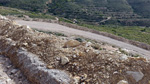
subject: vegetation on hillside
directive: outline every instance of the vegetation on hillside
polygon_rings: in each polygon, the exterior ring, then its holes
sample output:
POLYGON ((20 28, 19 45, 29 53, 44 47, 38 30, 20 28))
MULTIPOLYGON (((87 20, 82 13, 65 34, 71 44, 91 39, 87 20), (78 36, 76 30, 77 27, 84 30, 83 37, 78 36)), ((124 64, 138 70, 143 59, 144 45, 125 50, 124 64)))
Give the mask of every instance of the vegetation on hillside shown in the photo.
MULTIPOLYGON (((80 24, 79 22, 79 25, 93 29, 100 31, 108 32, 109 33, 119 36, 132 40, 133 40, 146 43, 149 44, 150 44, 150 29, 149 27, 145 27, 131 26, 126 26, 110 25, 101 25, 97 26, 84 23, 82 23, 80 24)), ((37 18, 50 19, 54 19, 55 17, 51 15, 47 14, 38 13, 32 12, 21 10, 16 9, 14 8, 0 7, 0 14, 5 15, 14 15, 19 17, 23 17, 23 15, 26 15, 32 18, 37 18)), ((60 21, 63 21, 69 23, 73 23, 73 21, 63 18, 59 18, 60 21)))
POLYGON ((38 12, 49 13, 70 19, 76 19, 79 21, 84 21, 91 22, 99 24, 115 24, 131 26, 131 25, 146 26, 150 26, 150 14, 149 16, 150 10, 149 11, 150 5, 150 0, 0 0, 0 5, 2 6, 6 6, 18 8, 31 11, 34 12, 38 12), (107 21, 108 17, 112 17, 109 20, 108 19, 107 21))
POLYGON ((29 16, 31 18, 36 18, 49 19, 55 19, 55 17, 51 15, 47 14, 37 13, 29 11, 20 10, 13 8, 0 7, 0 14, 5 15, 14 15, 19 17, 23 17, 25 15, 29 16))
POLYGON ((150 27, 145 27, 131 26, 123 26, 109 25, 104 25, 98 26, 86 24, 79 24, 82 26, 86 27, 100 31, 106 32, 119 36, 124 37, 124 38, 132 40, 141 42, 145 43, 150 44, 150 27))
POLYGON ((21 9, 28 10, 36 12, 39 11, 37 12, 41 11, 39 12, 43 11, 44 7, 45 9, 46 1, 49 1, 47 0, 0 0, 0 5, 4 6, 13 7, 21 9))

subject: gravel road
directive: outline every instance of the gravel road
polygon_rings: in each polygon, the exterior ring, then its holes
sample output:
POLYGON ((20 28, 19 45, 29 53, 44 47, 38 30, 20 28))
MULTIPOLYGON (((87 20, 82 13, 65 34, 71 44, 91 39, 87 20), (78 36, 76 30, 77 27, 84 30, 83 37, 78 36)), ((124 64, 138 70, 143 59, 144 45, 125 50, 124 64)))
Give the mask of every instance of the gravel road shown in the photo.
POLYGON ((104 36, 89 32, 75 29, 71 28, 61 25, 54 23, 40 22, 34 21, 30 21, 16 20, 16 22, 22 25, 27 25, 31 27, 32 28, 40 30, 47 31, 58 32, 63 33, 67 35, 77 35, 87 38, 94 40, 108 43, 122 48, 129 50, 130 52, 138 54, 146 58, 150 59, 150 51, 148 51, 144 49, 137 47, 133 45, 129 44, 116 40, 113 39, 108 37, 104 36))

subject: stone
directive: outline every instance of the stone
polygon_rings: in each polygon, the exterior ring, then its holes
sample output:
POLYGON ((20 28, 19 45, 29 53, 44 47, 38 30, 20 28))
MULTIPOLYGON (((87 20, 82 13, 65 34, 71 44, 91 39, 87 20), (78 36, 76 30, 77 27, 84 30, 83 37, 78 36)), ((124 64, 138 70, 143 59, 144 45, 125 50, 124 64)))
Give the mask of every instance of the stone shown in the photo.
POLYGON ((129 76, 130 74, 136 81, 137 82, 141 80, 144 76, 144 74, 140 71, 141 72, 132 71, 128 71, 126 72, 129 76))
POLYGON ((11 74, 15 74, 18 70, 17 69, 13 69, 11 72, 11 74))
POLYGON ((69 58, 65 56, 61 56, 60 64, 61 63, 63 65, 67 64, 68 62, 69 64, 69 58))
POLYGON ((130 53, 130 50, 123 48, 122 50, 128 53, 130 53))
POLYGON ((83 84, 87 84, 84 82, 80 83, 83 84))
POLYGON ((84 56, 87 55, 83 52, 79 52, 78 55, 80 56, 84 56))
POLYGON ((96 50, 94 51, 96 55, 99 55, 100 53, 100 51, 98 50, 96 50))
POLYGON ((75 55, 73 55, 73 58, 77 58, 77 56, 75 55))
POLYGON ((28 46, 28 43, 23 43, 24 46, 28 46))
POLYGON ((118 59, 123 60, 127 60, 128 58, 128 56, 127 55, 123 55, 118 59))
POLYGON ((47 68, 49 69, 53 69, 53 66, 48 65, 47 68))
POLYGON ((64 45, 64 47, 68 47, 66 48, 71 47, 76 47, 80 45, 80 42, 76 40, 71 40, 67 41, 64 45))
POLYGON ((128 84, 128 82, 124 80, 122 80, 117 83, 118 84, 128 84))
POLYGON ((4 16, 0 15, 0 19, 5 20, 6 20, 8 19, 4 16))
POLYGON ((74 79, 74 84, 79 84, 80 80, 80 77, 78 76, 76 76, 72 79, 74 79))
POLYGON ((88 47, 92 45, 92 43, 91 42, 87 42, 85 46, 88 47))

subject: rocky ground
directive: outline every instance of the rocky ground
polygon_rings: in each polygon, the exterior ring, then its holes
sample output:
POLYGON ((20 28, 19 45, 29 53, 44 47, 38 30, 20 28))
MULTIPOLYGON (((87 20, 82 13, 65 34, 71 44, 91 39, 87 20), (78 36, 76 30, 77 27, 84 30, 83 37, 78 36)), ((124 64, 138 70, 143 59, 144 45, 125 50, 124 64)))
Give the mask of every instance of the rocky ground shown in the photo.
POLYGON ((26 78, 21 72, 18 68, 14 67, 10 60, 8 60, 10 59, 5 56, 1 55, 0 56, 0 84, 30 84, 26 78))
POLYGON ((62 70, 68 73, 74 80, 74 84, 150 84, 150 63, 147 59, 136 56, 131 54, 128 50, 124 49, 121 49, 104 43, 100 43, 93 41, 86 40, 82 38, 77 37, 77 36, 73 37, 55 36, 57 35, 42 33, 44 32, 39 32, 28 27, 19 25, 12 21, 8 20, 9 21, 1 21, 2 25, 0 25, 0 35, 3 36, 9 40, 12 40, 17 42, 17 44, 13 46, 17 48, 24 48, 33 53, 37 55, 38 55, 38 57, 42 59, 42 61, 46 63, 48 69, 57 69, 62 70))

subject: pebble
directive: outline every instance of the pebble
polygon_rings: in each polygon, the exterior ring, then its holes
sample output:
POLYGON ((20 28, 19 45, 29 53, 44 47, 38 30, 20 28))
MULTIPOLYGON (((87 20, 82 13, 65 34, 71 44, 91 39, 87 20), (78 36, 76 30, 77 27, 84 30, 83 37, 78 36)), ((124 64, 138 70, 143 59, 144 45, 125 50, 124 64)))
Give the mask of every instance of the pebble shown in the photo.
POLYGON ((23 43, 24 46, 27 46, 29 44, 27 43, 23 43))
POLYGON ((74 84, 79 84, 80 78, 79 76, 76 76, 72 79, 74 79, 74 84))
POLYGON ((92 43, 91 42, 87 42, 85 46, 88 47, 92 45, 92 43))
POLYGON ((73 58, 76 58, 78 56, 74 55, 73 54, 73 58))
POLYGON ((122 55, 120 58, 120 60, 124 60, 123 61, 128 59, 128 56, 126 55, 122 55))
POLYGON ((122 80, 117 83, 118 84, 128 84, 128 82, 124 80, 122 80))
POLYGON ((69 58, 65 56, 61 56, 61 61, 59 62, 63 65, 67 64, 68 62, 69 64, 69 58))
POLYGON ((17 69, 13 69, 11 72, 11 74, 15 74, 18 70, 17 69))
POLYGON ((53 66, 48 65, 47 68, 49 69, 53 69, 53 66))

